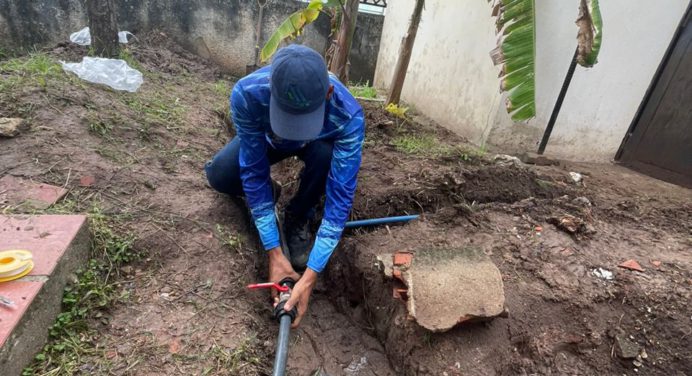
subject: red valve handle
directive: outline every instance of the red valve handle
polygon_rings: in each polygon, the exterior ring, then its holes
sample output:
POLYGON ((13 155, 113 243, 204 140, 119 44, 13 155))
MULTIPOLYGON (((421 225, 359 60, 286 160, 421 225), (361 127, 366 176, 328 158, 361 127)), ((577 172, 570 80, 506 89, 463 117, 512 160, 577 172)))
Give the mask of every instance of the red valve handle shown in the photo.
POLYGON ((247 286, 247 288, 252 289, 262 289, 266 288, 271 289, 273 288, 279 292, 287 292, 291 289, 287 286, 276 283, 266 282, 268 283, 263 283, 251 284, 247 286))

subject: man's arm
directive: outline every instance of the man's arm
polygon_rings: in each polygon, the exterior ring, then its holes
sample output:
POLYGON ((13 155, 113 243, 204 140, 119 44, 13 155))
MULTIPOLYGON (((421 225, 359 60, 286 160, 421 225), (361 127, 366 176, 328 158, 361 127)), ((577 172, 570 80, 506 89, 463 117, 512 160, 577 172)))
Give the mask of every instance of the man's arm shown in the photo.
POLYGON ((258 125, 259 120, 253 113, 241 84, 236 84, 231 94, 231 109, 233 122, 240 140, 240 155, 239 160, 243 187, 247 202, 265 250, 270 250, 280 246, 279 233, 274 214, 274 205, 270 175, 270 165, 266 153, 266 144, 264 132, 258 125))
POLYGON ((342 232, 352 206, 357 183, 357 175, 360 167, 362 146, 364 138, 364 120, 362 111, 359 111, 346 126, 345 133, 335 140, 331 164, 331 169, 327 179, 326 194, 326 199, 323 219, 307 264, 308 268, 318 273, 324 269, 333 251, 336 247, 341 237, 342 232))

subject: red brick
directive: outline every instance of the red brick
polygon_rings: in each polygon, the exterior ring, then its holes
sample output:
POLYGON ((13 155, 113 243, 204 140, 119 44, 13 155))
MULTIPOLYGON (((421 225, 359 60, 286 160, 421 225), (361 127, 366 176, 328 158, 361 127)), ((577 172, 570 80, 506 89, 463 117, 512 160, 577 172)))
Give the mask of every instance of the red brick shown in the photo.
POLYGON ((32 251, 35 267, 29 275, 50 275, 58 262, 86 220, 86 216, 78 215, 43 215, 39 216, 0 216, 0 251, 15 249, 32 251))
POLYGON ((630 259, 618 265, 619 267, 631 270, 642 272, 644 272, 644 270, 641 266, 636 260, 630 259))
POLYGON ((96 181, 95 177, 90 175, 85 175, 87 176, 83 176, 80 178, 79 185, 81 187, 91 187, 95 182, 96 181))
POLYGON ((50 185, 31 181, 14 177, 9 175, 0 178, 0 196, 12 206, 26 206, 40 210, 48 208, 65 195, 68 191, 60 187, 50 185))
POLYGON ((411 264, 413 258, 413 254, 409 252, 405 252, 399 251, 394 254, 393 262, 394 266, 402 266, 409 267, 411 264))
POLYGON ((14 305, 10 307, 0 304, 0 348, 1 348, 19 322, 21 318, 42 287, 43 282, 33 281, 13 281, 9 282, 0 283, 0 295, 1 295, 13 301, 14 305))

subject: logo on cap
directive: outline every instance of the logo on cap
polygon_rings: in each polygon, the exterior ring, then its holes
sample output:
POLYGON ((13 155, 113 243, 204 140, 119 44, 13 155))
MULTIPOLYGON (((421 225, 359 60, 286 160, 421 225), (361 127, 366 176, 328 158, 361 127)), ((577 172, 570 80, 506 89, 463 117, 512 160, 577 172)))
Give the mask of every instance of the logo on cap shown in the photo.
POLYGON ((305 109, 310 107, 310 102, 303 94, 294 84, 291 84, 286 88, 285 95, 292 103, 292 107, 299 109, 305 109))

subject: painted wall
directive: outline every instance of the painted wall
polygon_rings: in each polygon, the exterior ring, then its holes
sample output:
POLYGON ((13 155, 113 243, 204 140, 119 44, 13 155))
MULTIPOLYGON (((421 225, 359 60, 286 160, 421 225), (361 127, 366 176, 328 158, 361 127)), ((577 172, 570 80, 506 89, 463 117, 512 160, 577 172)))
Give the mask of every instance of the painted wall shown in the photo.
MULTIPOLYGON (((537 117, 524 124, 513 124, 504 110, 504 100, 498 91, 497 68, 493 67, 488 54, 495 44, 494 27, 487 1, 473 1, 460 5, 441 0, 427 0, 403 93, 403 99, 441 124, 479 144, 487 142, 506 152, 536 150, 575 49, 577 1, 536 0, 537 14, 537 117)), ((607 161, 613 158, 658 67, 688 4, 688 0, 667 0, 660 2, 644 0, 610 0, 600 2, 604 23, 604 37, 599 63, 592 69, 578 67, 558 118, 546 153, 567 159, 590 161, 607 161)), ((415 0, 398 0, 389 3, 383 31, 375 83, 379 86, 388 87, 401 38, 404 34, 415 0)))
MULTIPOLYGON (((186 48, 213 61, 235 75, 244 75, 246 65, 253 63, 257 21, 259 10, 256 0, 118 0, 117 5, 120 28, 137 34, 153 30, 162 30, 186 48)), ((36 0, 32 1, 0 0, 0 47, 8 49, 29 49, 34 46, 49 45, 68 40, 69 34, 87 25, 87 19, 82 0, 36 0)), ((373 81, 383 21, 383 16, 361 13, 353 41, 351 75, 353 81, 373 81)), ((262 30, 265 40, 290 13, 303 8, 305 4, 295 0, 272 0, 265 9, 262 30)), ((322 53, 327 47, 330 27, 328 18, 322 15, 297 41, 309 45, 322 53)))

